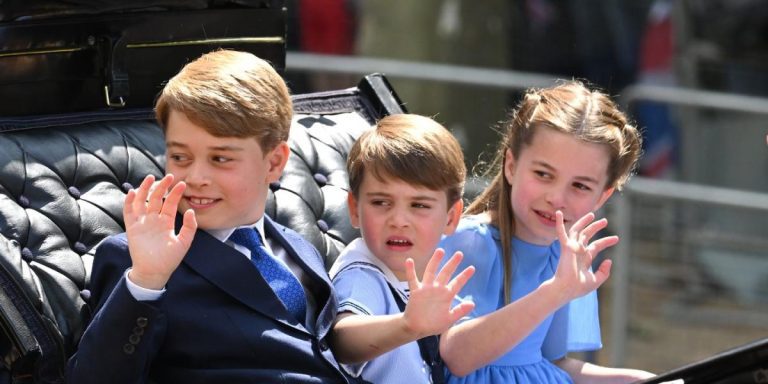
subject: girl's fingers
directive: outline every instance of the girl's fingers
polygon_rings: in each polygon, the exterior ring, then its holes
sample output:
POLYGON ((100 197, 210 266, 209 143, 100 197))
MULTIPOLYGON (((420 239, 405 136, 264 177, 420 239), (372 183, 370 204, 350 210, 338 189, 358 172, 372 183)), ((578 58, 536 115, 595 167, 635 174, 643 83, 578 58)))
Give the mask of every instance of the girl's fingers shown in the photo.
POLYGON ((588 244, 592 237, 598 232, 606 227, 607 227, 607 219, 604 218, 597 221, 590 223, 586 228, 581 231, 578 239, 581 244, 588 244))
POLYGON ((460 273, 452 280, 447 285, 453 296, 457 295, 473 275, 475 271, 474 266, 469 266, 460 273))
POLYGON ((442 248, 437 248, 428 262, 422 277, 422 284, 427 284, 431 285, 435 279, 435 275, 437 271, 438 267, 442 260, 445 252, 442 248))
MULTIPOLYGON (((459 251, 454 253, 452 257, 448 261, 439 272, 437 276, 436 281, 439 285, 446 285, 449 281, 453 275, 461 261, 464 255, 459 251)), ((444 255, 444 250, 438 247, 438 250, 442 251, 444 255)))
POLYGON ((577 234, 583 230, 588 224, 592 222, 595 217, 593 212, 589 212, 577 220, 571 227, 569 233, 572 234, 577 234))
POLYGON ((596 255, 605 249, 614 245, 619 242, 619 237, 614 235, 615 236, 608 236, 597 240, 589 244, 588 249, 590 254, 596 255))
POLYGON ((564 222, 563 213, 559 209, 556 213, 556 229, 559 240, 561 244, 567 244, 569 236, 565 229, 564 222))
POLYGON ((598 268, 598 270, 594 272, 596 282, 597 284, 596 288, 602 285, 609 277, 612 264, 612 260, 607 259, 602 262, 598 268))

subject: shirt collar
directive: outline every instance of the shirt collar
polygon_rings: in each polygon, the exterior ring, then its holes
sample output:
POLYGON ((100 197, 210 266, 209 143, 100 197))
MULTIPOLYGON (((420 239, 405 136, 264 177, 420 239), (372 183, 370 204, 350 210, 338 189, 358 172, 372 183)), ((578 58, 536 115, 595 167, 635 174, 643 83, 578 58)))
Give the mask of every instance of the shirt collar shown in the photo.
POLYGON ((209 234, 222 242, 226 242, 235 230, 241 228, 252 228, 257 230, 261 238, 263 244, 267 244, 264 231, 264 217, 262 216, 256 223, 248 225, 240 226, 226 229, 208 230, 205 231, 209 234))
POLYGON ((352 264, 356 264, 362 267, 374 267, 383 273, 385 277, 391 285, 400 288, 409 286, 407 281, 400 281, 387 265, 372 253, 362 238, 357 238, 349 243, 337 258, 330 270, 329 273, 332 278, 343 269, 352 264))

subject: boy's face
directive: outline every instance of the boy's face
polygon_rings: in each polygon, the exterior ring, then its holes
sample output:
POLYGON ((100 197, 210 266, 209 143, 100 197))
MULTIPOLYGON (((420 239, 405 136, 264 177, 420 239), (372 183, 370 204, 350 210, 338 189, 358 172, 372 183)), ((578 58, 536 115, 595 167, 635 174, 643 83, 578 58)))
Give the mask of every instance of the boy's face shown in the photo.
POLYGON ((446 193, 408 184, 401 180, 387 177, 383 182, 367 171, 359 188, 359 198, 349 193, 348 202, 352 225, 360 229, 367 246, 375 256, 387 265, 401 281, 406 280, 405 261, 408 257, 414 259, 417 276, 421 276, 442 235, 452 233, 458 223, 463 205, 460 200, 448 208, 446 193))
POLYGON ((278 180, 287 161, 289 150, 286 143, 282 143, 265 155, 255 138, 215 137, 188 119, 185 114, 172 110, 169 116, 166 129, 166 172, 174 175, 176 181, 184 181, 187 186, 178 208, 182 213, 188 209, 194 210, 199 228, 204 229, 225 229, 256 222, 263 214, 269 183, 278 180))
POLYGON ((522 240, 533 244, 546 245, 551 244, 557 237, 555 225, 555 212, 560 209, 563 213, 566 229, 584 215, 601 207, 613 192, 615 188, 606 188, 609 157, 607 149, 603 145, 583 142, 571 135, 546 128, 539 128, 535 134, 531 144, 523 148, 517 160, 512 156, 511 150, 507 150, 504 167, 505 177, 511 188, 510 196, 515 225, 515 235, 522 240))

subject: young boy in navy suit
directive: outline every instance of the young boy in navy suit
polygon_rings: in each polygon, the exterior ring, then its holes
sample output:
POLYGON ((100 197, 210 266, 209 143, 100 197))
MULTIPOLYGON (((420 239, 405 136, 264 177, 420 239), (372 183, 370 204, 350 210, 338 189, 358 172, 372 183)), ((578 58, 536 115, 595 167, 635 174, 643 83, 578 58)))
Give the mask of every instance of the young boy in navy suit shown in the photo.
POLYGON ((156 103, 156 115, 164 130, 166 142, 166 176, 157 182, 149 175, 138 188, 127 193, 124 208, 126 233, 108 238, 98 249, 93 264, 91 286, 94 315, 68 367, 68 381, 74 383, 309 383, 343 383, 351 380, 342 373, 326 342, 336 315, 337 303, 320 255, 313 247, 294 232, 272 221, 263 213, 270 183, 278 180, 289 156, 288 136, 292 112, 291 98, 284 82, 268 63, 246 52, 216 51, 187 64, 164 88, 156 103))

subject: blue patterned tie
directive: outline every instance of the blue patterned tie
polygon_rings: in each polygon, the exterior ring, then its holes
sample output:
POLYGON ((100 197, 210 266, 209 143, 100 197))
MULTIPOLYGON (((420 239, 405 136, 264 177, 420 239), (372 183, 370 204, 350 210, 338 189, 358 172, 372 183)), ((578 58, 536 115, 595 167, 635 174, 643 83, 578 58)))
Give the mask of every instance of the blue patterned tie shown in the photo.
POLYGON ((299 322, 303 323, 305 319, 306 309, 306 300, 305 293, 298 279, 289 271, 287 267, 268 254, 264 247, 260 236, 258 232, 252 228, 239 228, 229 237, 230 241, 243 246, 249 249, 251 253, 251 261, 283 303, 290 313, 294 315, 299 322))

